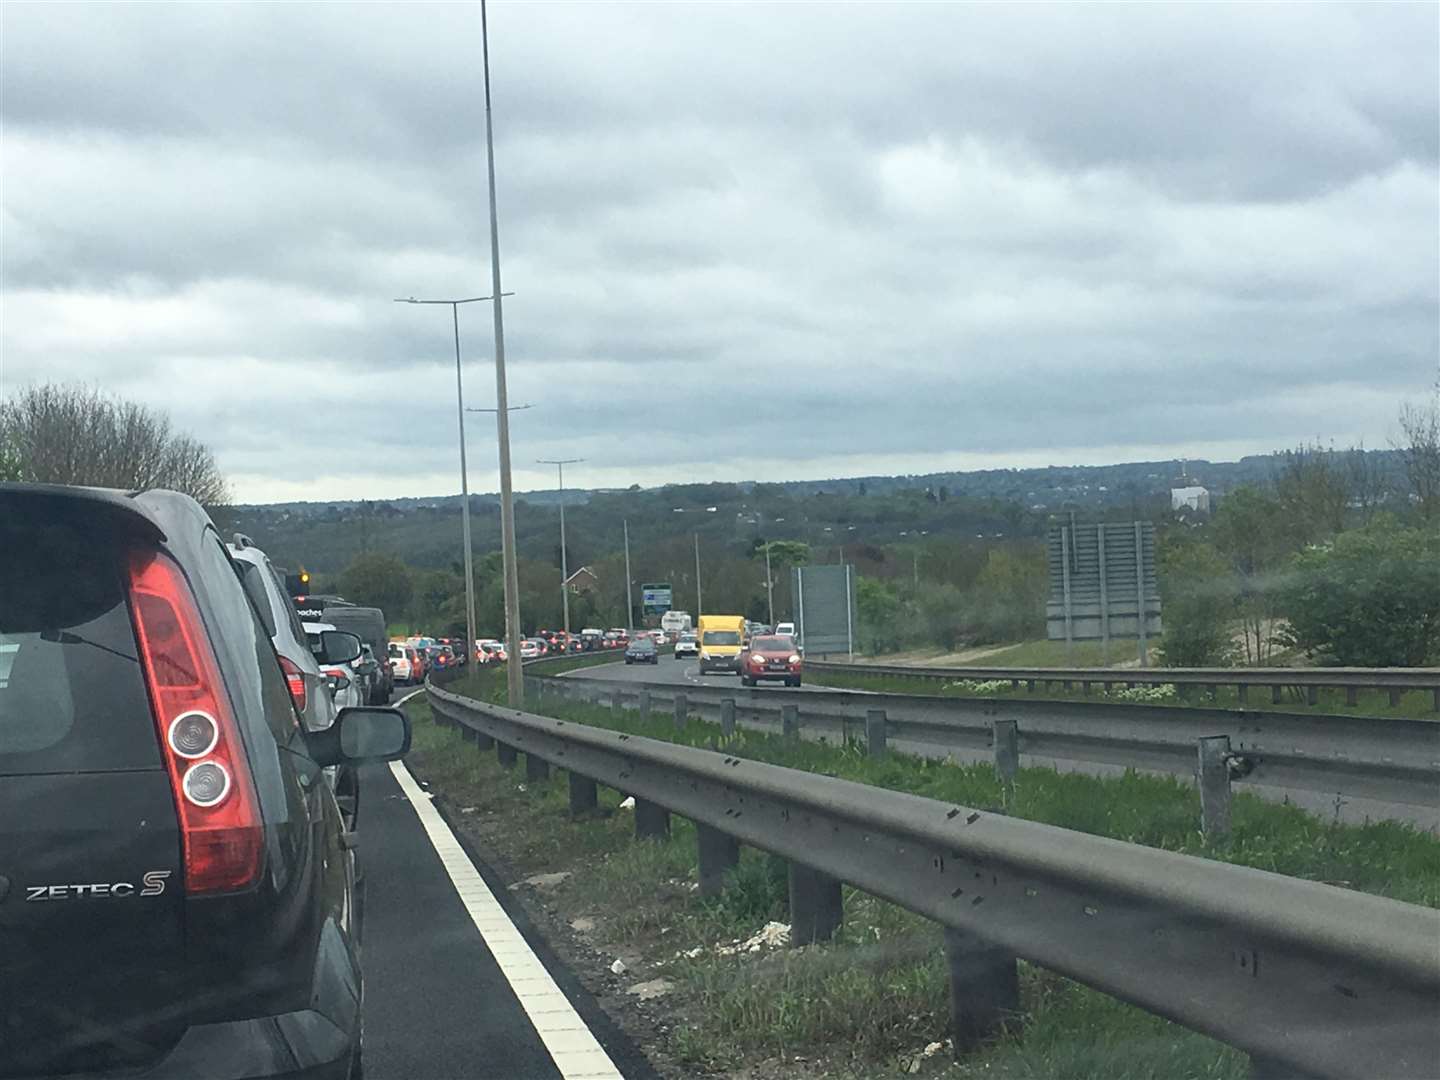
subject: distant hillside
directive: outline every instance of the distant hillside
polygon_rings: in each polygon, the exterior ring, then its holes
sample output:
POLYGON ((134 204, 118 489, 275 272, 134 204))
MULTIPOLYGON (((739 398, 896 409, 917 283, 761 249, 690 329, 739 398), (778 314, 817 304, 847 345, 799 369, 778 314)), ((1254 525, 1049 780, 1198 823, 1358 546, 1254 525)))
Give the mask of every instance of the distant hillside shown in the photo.
MULTIPOLYGON (((801 540, 811 545, 820 562, 840 557, 842 546, 904 544, 925 537, 988 541, 1041 536, 1050 514, 1073 511, 1112 517, 1155 517, 1169 513, 1168 491, 1175 485, 1200 484, 1219 496, 1241 485, 1268 483, 1277 466, 1270 456, 1252 456, 1236 462, 1158 461, 1099 466, 1071 466, 771 483, 709 483, 620 490, 565 490, 570 568, 613 554, 622 547, 622 523, 628 520, 633 549, 672 548, 677 540, 699 534, 702 544, 743 551, 760 538, 801 540)), ((224 527, 248 533, 284 566, 303 566, 318 574, 337 574, 361 551, 391 551, 416 568, 449 568, 459 556, 460 496, 233 506, 224 512, 224 527)), ((551 490, 516 495, 516 541, 522 556, 559 566, 558 493, 551 490)), ((472 529, 477 553, 499 549, 499 496, 471 495, 472 529)), ((1377 472, 1399 478, 1398 452, 1369 451, 1365 459, 1377 472)))

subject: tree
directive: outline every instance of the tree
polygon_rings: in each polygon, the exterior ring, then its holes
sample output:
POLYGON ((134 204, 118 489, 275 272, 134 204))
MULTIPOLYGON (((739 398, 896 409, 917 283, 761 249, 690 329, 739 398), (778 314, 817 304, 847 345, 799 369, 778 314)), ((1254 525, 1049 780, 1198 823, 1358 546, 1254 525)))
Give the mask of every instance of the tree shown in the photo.
POLYGON ((978 642, 1017 641, 1044 634, 1044 605, 1048 584, 1044 554, 1039 545, 1027 545, 1019 549, 995 548, 990 551, 976 578, 968 607, 969 636, 978 642))
POLYGON ((902 608, 900 600, 891 586, 875 578, 861 577, 856 581, 856 612, 858 624, 858 636, 862 650, 871 654, 893 651, 900 646, 900 623, 902 608))
POLYGON ((0 441, 16 458, 25 478, 34 482, 97 486, 133 490, 161 487, 185 492, 207 506, 229 503, 228 488, 210 450, 195 438, 173 430, 169 418, 162 412, 80 385, 41 384, 30 386, 0 405, 0 441))
POLYGON ((1232 570, 1223 556, 1210 545, 1185 534, 1168 537, 1160 552, 1160 583, 1164 608, 1164 631, 1160 651, 1162 662, 1169 666, 1216 666, 1228 663, 1234 650, 1230 630, 1235 614, 1235 591, 1232 570))
POLYGON ((1405 528, 1387 514, 1366 527, 1339 535, 1331 545, 1302 552, 1296 559, 1280 600, 1289 625, 1285 640, 1324 661, 1346 666, 1421 666, 1440 660, 1440 531, 1428 527, 1405 528))
POLYGON ((1291 524, 1278 500, 1254 487, 1239 487, 1226 496, 1215 513, 1213 524, 1214 543, 1234 572, 1234 602, 1241 621, 1246 662, 1257 664, 1265 662, 1271 656, 1278 614, 1275 588, 1285 562, 1298 547, 1291 524))
POLYGON ((1405 403, 1399 416, 1404 439, 1399 447, 1403 456, 1404 470, 1420 520, 1428 523, 1440 520, 1440 378, 1428 403, 1424 405, 1405 403))
POLYGON ((1276 454, 1279 468, 1275 481, 1276 497, 1287 524, 1287 532, 1301 544, 1314 543, 1344 530, 1350 494, 1349 474, 1346 465, 1333 450, 1326 450, 1318 442, 1276 454))
POLYGON ((362 605, 378 607, 392 615, 398 615, 407 609, 414 592, 414 587, 409 570, 401 560, 394 556, 382 553, 362 553, 355 558, 341 576, 340 589, 347 599, 362 605))
POLYGON ((0 482, 15 481, 22 481, 26 479, 26 475, 22 465, 18 448, 11 443, 3 428, 0 428, 0 482))

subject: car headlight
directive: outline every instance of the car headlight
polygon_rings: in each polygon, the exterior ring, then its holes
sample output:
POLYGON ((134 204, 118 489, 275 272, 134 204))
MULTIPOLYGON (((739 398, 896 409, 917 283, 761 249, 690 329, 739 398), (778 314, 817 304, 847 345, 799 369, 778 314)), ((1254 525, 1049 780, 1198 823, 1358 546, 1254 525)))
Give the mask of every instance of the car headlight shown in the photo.
POLYGON ((797 654, 793 654, 788 658, 788 663, 792 665, 800 663, 801 657, 797 654))
POLYGON ((707 651, 701 650, 699 654, 702 660, 710 660, 710 655, 707 651))

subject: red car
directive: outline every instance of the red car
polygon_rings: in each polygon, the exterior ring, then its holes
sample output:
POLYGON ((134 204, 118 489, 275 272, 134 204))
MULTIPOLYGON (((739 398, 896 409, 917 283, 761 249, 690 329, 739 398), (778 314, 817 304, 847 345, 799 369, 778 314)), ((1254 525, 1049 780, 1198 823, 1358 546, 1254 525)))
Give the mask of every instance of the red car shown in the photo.
POLYGON ((793 638, 778 636, 754 637, 740 655, 740 673, 742 684, 753 687, 763 680, 783 680, 786 686, 799 687, 802 681, 803 659, 795 649, 793 638))

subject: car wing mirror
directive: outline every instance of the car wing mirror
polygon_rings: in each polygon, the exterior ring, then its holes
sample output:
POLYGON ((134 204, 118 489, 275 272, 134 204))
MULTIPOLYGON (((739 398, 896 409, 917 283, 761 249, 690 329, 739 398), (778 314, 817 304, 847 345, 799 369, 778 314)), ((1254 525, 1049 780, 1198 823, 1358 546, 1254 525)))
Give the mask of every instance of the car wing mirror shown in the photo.
POLYGON ((340 710, 333 724, 324 730, 306 733, 306 742, 312 758, 323 767, 346 764, 354 765, 397 760, 409 751, 411 740, 411 727, 407 716, 401 709, 386 707, 348 707, 340 710))
POLYGON ((362 655, 362 640, 353 633, 335 630, 321 631, 319 662, 333 664, 352 663, 362 655))

